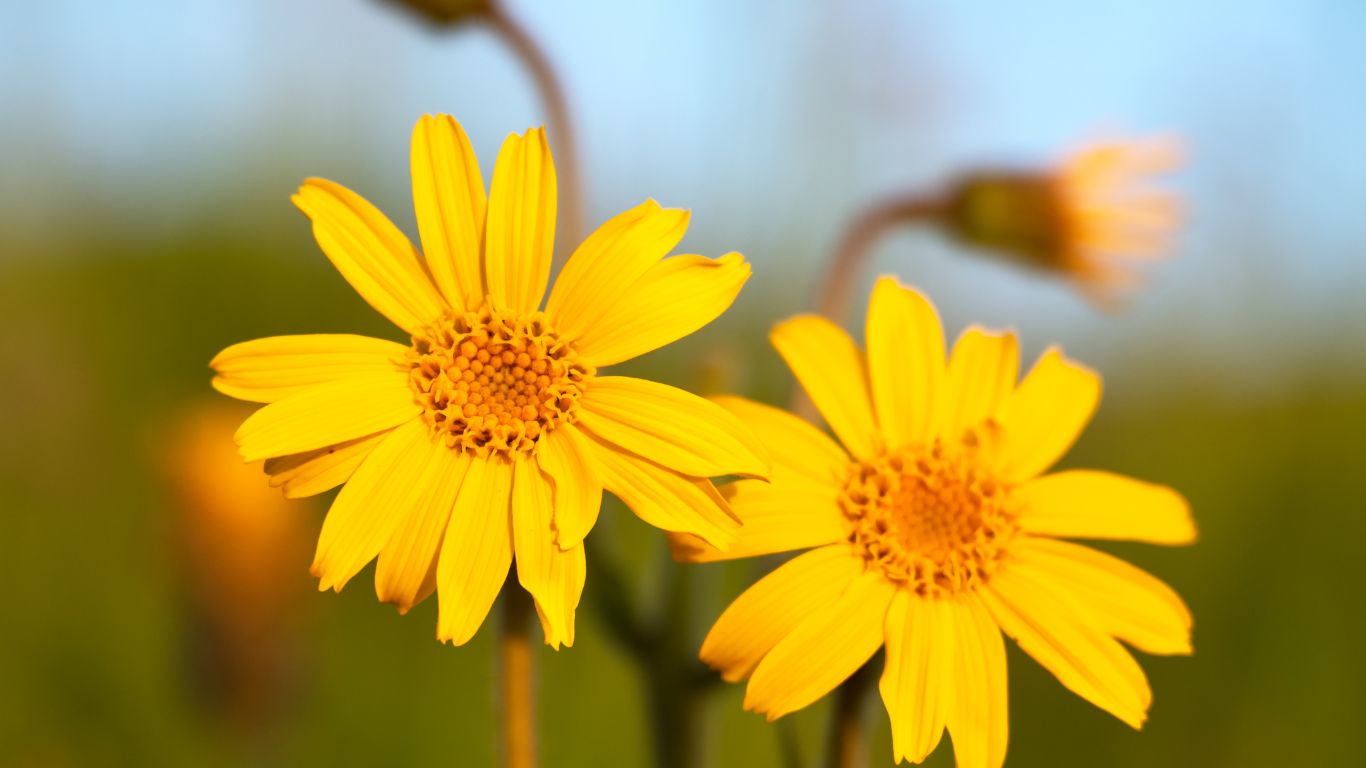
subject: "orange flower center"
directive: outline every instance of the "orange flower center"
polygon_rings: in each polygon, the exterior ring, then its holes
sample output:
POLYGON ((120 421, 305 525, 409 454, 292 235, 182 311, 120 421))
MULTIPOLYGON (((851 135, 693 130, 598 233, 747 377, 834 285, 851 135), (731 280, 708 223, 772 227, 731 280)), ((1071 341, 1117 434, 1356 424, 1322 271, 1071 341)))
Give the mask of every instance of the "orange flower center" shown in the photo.
POLYGON ((853 465, 839 502, 855 552, 890 580, 927 597, 968 591, 989 580, 1009 543, 1019 531, 1008 487, 993 478, 974 463, 971 448, 951 450, 938 441, 930 447, 911 447, 853 465))
POLYGON ((571 344, 559 338, 539 312, 526 317, 505 316, 483 306, 473 311, 452 313, 414 338, 407 357, 410 384, 429 424, 451 449, 471 451, 482 457, 494 452, 534 452, 540 438, 552 431, 562 421, 574 422, 578 399, 595 369, 580 360, 571 344))

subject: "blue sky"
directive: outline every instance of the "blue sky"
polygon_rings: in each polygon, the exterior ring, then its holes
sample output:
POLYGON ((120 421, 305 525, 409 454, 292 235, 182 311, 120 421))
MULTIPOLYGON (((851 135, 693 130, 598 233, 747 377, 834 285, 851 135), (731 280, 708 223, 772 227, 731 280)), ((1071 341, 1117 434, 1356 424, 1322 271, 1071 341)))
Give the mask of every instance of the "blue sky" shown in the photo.
MULTIPOLYGON (((1099 323, 1096 334, 1070 333, 1082 349, 1104 355, 1104 339, 1137 339, 1197 318, 1241 365, 1252 365, 1266 340, 1302 347, 1343 328, 1360 340, 1366 323, 1354 293, 1366 283, 1366 151, 1366 5, 1346 0, 1134 3, 865 0, 858 2, 508 2, 559 63, 578 116, 594 221, 648 196, 695 210, 690 248, 746 250, 762 271, 795 263, 808 275, 858 204, 891 190, 930 184, 981 162, 1044 163, 1080 139, 1123 132, 1181 134, 1191 149, 1192 166, 1178 178, 1193 211, 1180 259, 1160 270, 1154 289, 1126 320, 1099 319, 1056 286, 976 260, 959 260, 934 238, 908 235, 888 240, 877 261, 930 289, 953 325, 972 319, 1019 325, 1052 338, 1099 323)), ((407 220, 406 134, 418 113, 448 110, 464 121, 487 168, 504 134, 544 121, 523 71, 487 31, 436 34, 375 0, 244 0, 212 2, 54 0, 0 5, 0 227, 41 240, 76 213, 95 209, 131 228, 170 228, 237 194, 234 216, 271 223, 294 215, 284 200, 298 179, 319 173, 344 180, 407 220)))

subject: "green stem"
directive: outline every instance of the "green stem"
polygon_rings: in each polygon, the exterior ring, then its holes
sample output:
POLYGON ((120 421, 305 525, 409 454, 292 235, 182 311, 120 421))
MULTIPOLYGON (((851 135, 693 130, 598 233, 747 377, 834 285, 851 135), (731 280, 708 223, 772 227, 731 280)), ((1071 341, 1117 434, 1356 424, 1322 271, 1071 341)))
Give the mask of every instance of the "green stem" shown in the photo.
POLYGON ((866 765, 866 752, 864 744, 863 712, 876 675, 872 661, 864 665, 842 684, 837 689, 827 746, 827 765, 831 768, 861 768, 866 765))

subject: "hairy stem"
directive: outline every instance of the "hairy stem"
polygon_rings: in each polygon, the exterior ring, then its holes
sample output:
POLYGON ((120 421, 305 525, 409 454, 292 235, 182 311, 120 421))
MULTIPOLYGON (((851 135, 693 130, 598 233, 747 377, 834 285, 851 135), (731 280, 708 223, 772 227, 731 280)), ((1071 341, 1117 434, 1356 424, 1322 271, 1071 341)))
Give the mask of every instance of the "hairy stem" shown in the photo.
POLYGON ((502 617, 501 635, 499 640, 500 694, 503 757, 506 768, 535 768, 536 760, 534 678, 531 621, 533 609, 530 596, 517 582, 515 575, 510 574, 501 595, 502 617))

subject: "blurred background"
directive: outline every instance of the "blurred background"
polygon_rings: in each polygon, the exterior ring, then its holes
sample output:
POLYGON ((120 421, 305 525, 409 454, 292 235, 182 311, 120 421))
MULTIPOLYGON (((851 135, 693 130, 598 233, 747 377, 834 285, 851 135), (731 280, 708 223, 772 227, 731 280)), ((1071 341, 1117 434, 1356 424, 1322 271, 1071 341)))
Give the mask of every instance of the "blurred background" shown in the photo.
MULTIPOLYGON (((1175 585, 1196 613, 1194 658, 1142 658, 1156 693, 1149 725, 1139 734, 1080 700, 1011 647, 1011 766, 1352 765, 1366 759, 1361 558, 1366 417, 1366 151, 1366 4, 1346 0, 1074 2, 636 2, 507 0, 508 11, 542 44, 566 88, 578 134, 590 227, 648 197, 694 211, 686 252, 744 251, 756 274, 731 312, 701 334, 620 368, 683 386, 782 402, 790 382, 763 338, 771 322, 809 306, 823 262, 859 208, 893 191, 927 188, 985 164, 1044 168, 1085 138, 1169 132, 1183 138, 1190 162, 1172 181, 1188 202, 1175 254, 1122 314, 1099 314, 1059 279, 1022 271, 912 227, 885 238, 857 284, 858 306, 878 272, 895 272, 933 297, 951 335, 970 322, 1018 328, 1029 359, 1053 342, 1104 373, 1107 392, 1096 421, 1067 460, 1174 485, 1191 499, 1202 533, 1195 548, 1108 547, 1175 585)), ((546 120, 531 79, 505 43, 479 23, 439 30, 378 0, 246 0, 211 2, 60 0, 0 5, 0 536, 0 765, 492 764, 495 759, 491 625, 460 650, 434 642, 435 600, 400 618, 374 598, 368 568, 342 595, 317 594, 307 569, 327 498, 285 503, 224 447, 240 411, 209 390, 208 359, 230 342, 284 333, 357 332, 396 337, 328 265, 288 196, 305 176, 324 175, 361 192, 415 238, 408 178, 408 134, 420 113, 448 111, 464 123, 488 178, 502 137, 546 120)), ((662 684, 688 688, 692 705, 653 717, 680 720, 697 759, 714 766, 818 765, 828 701, 772 725, 740 709, 742 688, 660 673, 690 659, 719 610, 774 561, 676 568, 661 537, 614 506, 589 540, 591 570, 575 649, 537 652, 544 766, 648 765, 653 761, 650 703, 662 684), (616 630, 622 614, 645 614, 654 652, 630 654, 616 630)), ((888 764, 891 745, 884 711, 869 706, 871 765, 888 764)), ((946 742, 929 764, 952 765, 946 742)))

